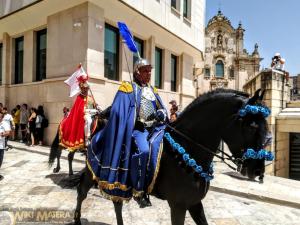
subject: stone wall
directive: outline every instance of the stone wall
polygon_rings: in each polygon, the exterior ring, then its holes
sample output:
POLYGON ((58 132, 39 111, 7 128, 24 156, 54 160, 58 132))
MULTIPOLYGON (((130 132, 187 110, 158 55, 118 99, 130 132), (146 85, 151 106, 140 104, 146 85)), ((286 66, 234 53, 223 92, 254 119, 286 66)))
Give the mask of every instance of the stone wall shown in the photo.
POLYGON ((267 118, 269 129, 272 133, 273 137, 272 145, 268 149, 275 153, 275 162, 268 163, 266 167, 266 172, 270 174, 277 175, 286 173, 285 169, 283 170, 281 169, 286 167, 286 153, 288 149, 285 144, 288 143, 288 135, 284 133, 280 133, 277 128, 276 119, 278 115, 286 106, 287 102, 289 99, 290 88, 285 78, 284 72, 270 69, 265 69, 267 70, 262 71, 247 82, 244 86, 244 91, 248 92, 252 96, 256 90, 259 89, 265 90, 264 102, 271 110, 271 115, 267 118), (286 147, 281 147, 284 145, 286 147))

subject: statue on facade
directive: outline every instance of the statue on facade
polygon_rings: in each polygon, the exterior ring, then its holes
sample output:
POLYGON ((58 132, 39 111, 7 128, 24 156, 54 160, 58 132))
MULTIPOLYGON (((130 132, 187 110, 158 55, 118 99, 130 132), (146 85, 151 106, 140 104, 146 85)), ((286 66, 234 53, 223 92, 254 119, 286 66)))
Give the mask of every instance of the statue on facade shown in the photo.
POLYGON ((223 42, 223 38, 221 34, 220 33, 217 37, 217 46, 220 47, 222 46, 223 42))
POLYGON ((225 47, 227 50, 228 44, 228 37, 225 37, 224 41, 225 39, 225 47))
POLYGON ((215 37, 212 37, 211 40, 211 47, 215 47, 215 37))

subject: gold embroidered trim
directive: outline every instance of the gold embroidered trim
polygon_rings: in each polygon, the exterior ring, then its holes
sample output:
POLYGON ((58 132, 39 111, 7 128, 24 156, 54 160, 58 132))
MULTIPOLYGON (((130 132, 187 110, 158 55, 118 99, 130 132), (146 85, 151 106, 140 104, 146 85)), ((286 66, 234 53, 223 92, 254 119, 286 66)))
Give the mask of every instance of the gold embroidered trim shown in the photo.
POLYGON ((110 195, 106 193, 102 190, 100 188, 100 194, 105 198, 114 202, 121 202, 126 201, 124 202, 129 202, 129 201, 131 198, 132 197, 126 198, 118 196, 110 195))
POLYGON ((69 151, 69 152, 73 152, 80 149, 85 149, 85 147, 84 140, 82 139, 78 140, 80 141, 75 141, 75 143, 67 141, 63 139, 62 140, 63 132, 61 128, 61 123, 59 126, 59 145, 63 147, 69 151))
POLYGON ((111 190, 115 189, 119 189, 123 191, 128 191, 130 188, 126 185, 122 184, 119 182, 110 183, 107 181, 101 181, 94 173, 87 159, 86 161, 88 168, 91 172, 93 176, 93 180, 96 180, 98 184, 99 188, 104 189, 111 190))
POLYGON ((163 150, 163 140, 160 145, 160 147, 157 159, 156 166, 152 181, 151 182, 148 188, 147 192, 149 195, 152 191, 154 187, 156 180, 160 167, 160 163, 161 157, 163 150))

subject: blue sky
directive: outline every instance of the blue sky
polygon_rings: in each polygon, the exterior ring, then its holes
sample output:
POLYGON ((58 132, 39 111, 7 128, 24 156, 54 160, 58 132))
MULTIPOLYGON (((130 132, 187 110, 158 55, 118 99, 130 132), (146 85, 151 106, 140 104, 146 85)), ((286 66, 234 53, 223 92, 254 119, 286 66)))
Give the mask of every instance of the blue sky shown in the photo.
POLYGON ((240 20, 245 30, 244 41, 244 46, 251 54, 254 48, 254 44, 258 42, 260 55, 264 59, 261 63, 261 67, 268 67, 271 61, 272 56, 277 52, 281 53, 281 56, 286 59, 285 69, 289 71, 292 76, 300 73, 300 0, 247 0, 206 0, 206 25, 210 18, 217 14, 218 9, 221 8, 222 13, 230 20, 233 27, 236 29, 240 20))

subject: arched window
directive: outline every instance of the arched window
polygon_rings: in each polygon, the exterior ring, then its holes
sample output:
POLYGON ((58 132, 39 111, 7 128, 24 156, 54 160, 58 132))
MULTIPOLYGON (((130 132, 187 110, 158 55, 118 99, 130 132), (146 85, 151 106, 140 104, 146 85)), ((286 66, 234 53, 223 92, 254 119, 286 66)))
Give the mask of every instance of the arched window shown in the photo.
POLYGON ((224 65, 222 61, 220 60, 218 60, 216 64, 216 77, 224 77, 224 65))

